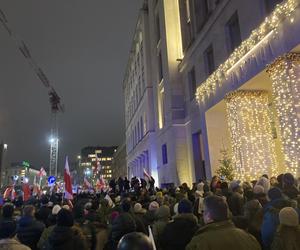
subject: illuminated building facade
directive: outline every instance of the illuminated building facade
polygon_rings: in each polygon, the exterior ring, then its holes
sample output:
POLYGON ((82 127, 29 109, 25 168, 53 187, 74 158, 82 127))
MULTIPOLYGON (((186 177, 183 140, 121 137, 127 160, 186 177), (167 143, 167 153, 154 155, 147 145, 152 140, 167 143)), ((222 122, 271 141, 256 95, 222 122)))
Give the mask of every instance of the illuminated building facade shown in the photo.
POLYGON ((107 147, 98 146, 94 147, 92 146, 88 146, 90 147, 86 147, 81 150, 80 165, 84 175, 88 180, 95 184, 98 178, 100 177, 106 180, 110 180, 112 177, 112 166, 113 156, 115 152, 116 152, 118 147, 117 146, 107 147))
POLYGON ((154 133, 156 153, 156 168, 160 184, 172 183, 179 184, 185 182, 190 184, 200 179, 211 178, 218 168, 222 150, 226 148, 232 157, 236 177, 244 180, 258 177, 264 174, 275 175, 282 172, 290 172, 299 176, 300 125, 300 36, 294 34, 300 34, 300 0, 147 0, 148 27, 150 35, 150 53, 149 53, 154 112, 154 133))

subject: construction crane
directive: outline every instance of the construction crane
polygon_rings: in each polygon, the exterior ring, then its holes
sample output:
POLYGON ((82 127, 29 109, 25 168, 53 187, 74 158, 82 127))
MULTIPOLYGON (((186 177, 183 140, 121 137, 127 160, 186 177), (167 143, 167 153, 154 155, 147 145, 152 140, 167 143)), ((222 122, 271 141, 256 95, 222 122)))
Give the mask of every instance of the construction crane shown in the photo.
POLYGON ((8 34, 12 39, 15 43, 17 47, 32 69, 41 82, 48 90, 49 99, 50 103, 51 111, 51 136, 49 141, 50 143, 50 153, 49 172, 48 172, 50 176, 53 175, 57 176, 58 150, 58 143, 59 139, 58 135, 58 131, 57 114, 64 112, 64 107, 61 103, 61 100, 59 96, 43 71, 37 64, 32 57, 30 51, 23 40, 18 37, 13 31, 10 27, 8 21, 4 13, 0 8, 0 21, 8 34))

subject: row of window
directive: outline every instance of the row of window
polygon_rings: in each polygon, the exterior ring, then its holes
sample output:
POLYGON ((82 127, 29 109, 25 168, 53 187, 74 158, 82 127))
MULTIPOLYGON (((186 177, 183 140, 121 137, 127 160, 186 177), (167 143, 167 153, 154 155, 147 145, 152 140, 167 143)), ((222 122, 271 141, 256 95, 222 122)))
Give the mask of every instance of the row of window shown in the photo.
POLYGON ((127 138, 128 138, 127 143, 127 147, 129 150, 130 151, 142 140, 146 133, 147 128, 146 123, 147 125, 146 118, 146 113, 144 113, 144 115, 140 117, 139 121, 138 121, 134 127, 132 127, 130 134, 127 138))

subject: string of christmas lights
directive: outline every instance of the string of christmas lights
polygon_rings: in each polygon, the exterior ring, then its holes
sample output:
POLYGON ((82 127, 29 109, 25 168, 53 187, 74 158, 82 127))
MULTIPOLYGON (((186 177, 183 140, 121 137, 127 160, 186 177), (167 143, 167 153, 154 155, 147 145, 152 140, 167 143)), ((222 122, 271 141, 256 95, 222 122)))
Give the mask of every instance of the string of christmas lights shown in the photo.
POLYGON ((234 51, 225 62, 218 67, 216 71, 209 76, 197 89, 196 94, 196 98, 199 103, 204 102, 207 97, 212 94, 216 92, 217 85, 222 85, 224 81, 227 77, 231 71, 233 67, 235 67, 237 63, 245 64, 246 60, 239 61, 252 50, 258 45, 260 45, 260 42, 265 38, 274 37, 278 32, 278 28, 280 24, 285 18, 289 18, 292 23, 294 19, 293 15, 297 6, 299 4, 297 0, 288 0, 277 6, 270 16, 265 19, 264 21, 257 29, 253 30, 251 34, 248 39, 244 40, 239 47, 234 50, 234 51))
POLYGON ((279 58, 273 63, 267 66, 267 71, 272 81, 272 88, 275 105, 280 127, 282 146, 282 151, 284 155, 286 171, 291 173, 297 175, 300 165, 300 158, 299 154, 300 150, 300 54, 296 53, 289 53, 279 58))
POLYGON ((271 125, 271 121, 269 116, 268 95, 267 91, 255 90, 239 90, 230 93, 225 97, 227 120, 231 137, 232 157, 233 164, 235 165, 235 178, 244 181, 250 181, 264 174, 269 174, 273 176, 278 176, 275 149, 275 144, 273 140, 271 125))

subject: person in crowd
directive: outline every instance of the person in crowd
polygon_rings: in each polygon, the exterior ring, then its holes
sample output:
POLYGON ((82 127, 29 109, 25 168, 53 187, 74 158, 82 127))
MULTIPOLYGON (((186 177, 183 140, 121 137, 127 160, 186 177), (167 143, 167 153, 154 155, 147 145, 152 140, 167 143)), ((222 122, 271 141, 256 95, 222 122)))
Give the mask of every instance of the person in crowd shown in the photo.
POLYGON ((170 221, 171 215, 169 206, 163 205, 157 209, 155 213, 155 220, 152 226, 152 232, 154 240, 156 245, 156 249, 160 250, 161 248, 162 250, 161 243, 162 239, 162 235, 164 231, 166 226, 170 221))
POLYGON ((232 212, 233 216, 239 216, 243 214, 243 207, 245 203, 245 202, 243 194, 243 189, 241 186, 239 181, 233 181, 230 186, 230 187, 232 191, 232 195, 229 197, 228 202, 229 207, 231 212, 232 212))
POLYGON ((236 228, 233 223, 229 219, 228 206, 225 200, 221 197, 213 195, 205 198, 204 203, 204 221, 206 225, 198 230, 195 236, 192 238, 191 242, 187 245, 186 250, 217 250, 221 249, 228 250, 226 249, 253 250, 257 250, 261 249, 260 245, 254 237, 248 233, 243 230, 236 228))
POLYGON ((51 209, 52 208, 48 207, 49 200, 47 196, 45 195, 43 195, 40 200, 41 204, 41 206, 36 213, 35 217, 40 221, 43 222, 46 227, 50 226, 49 225, 48 222, 48 218, 50 214, 51 216, 51 209))
POLYGON ((84 236, 80 231, 73 227, 74 221, 72 213, 68 210, 62 208, 57 215, 57 223, 56 225, 50 234, 46 243, 45 249, 48 250, 87 250, 86 240, 84 236))
POLYGON ((16 228, 17 226, 15 221, 10 219, 2 220, 0 222, 0 249, 7 250, 30 250, 30 248, 29 247, 25 245, 20 243, 15 237, 16 233, 16 228))
POLYGON ((263 176, 256 182, 255 186, 257 186, 258 185, 263 187, 265 195, 266 194, 267 194, 270 188, 270 181, 267 177, 266 179, 266 175, 264 176, 263 176))
POLYGON ((265 207, 268 202, 267 195, 264 191, 264 188, 260 185, 255 185, 253 189, 253 198, 258 200, 262 206, 263 207, 265 207))
POLYGON ((283 188, 282 190, 284 195, 288 197, 289 199, 293 199, 297 198, 297 197, 300 193, 296 185, 296 183, 295 179, 293 175, 289 173, 285 173, 283 177, 283 188))
POLYGON ((136 224, 134 220, 130 214, 128 213, 121 213, 112 223, 111 227, 111 231, 107 242, 104 248, 106 250, 116 250, 118 245, 119 240, 126 234, 137 231, 136 230, 136 224))
POLYGON ((153 250, 153 246, 151 241, 148 236, 145 235, 145 234, 134 232, 127 234, 121 238, 121 239, 118 245, 118 250, 153 250))
POLYGON ((192 204, 188 199, 184 199, 179 202, 178 207, 178 215, 174 216, 174 220, 166 225, 161 237, 160 244, 164 250, 184 250, 186 246, 190 241, 198 228, 198 221, 196 216, 192 212, 192 204))
POLYGON ((130 182, 127 178, 126 176, 124 179, 124 188, 125 192, 127 192, 128 193, 130 189, 130 182))
POLYGON ((299 216, 297 212, 294 208, 290 207, 285 207, 280 211, 279 216, 280 225, 279 225, 278 229, 271 246, 271 250, 300 250, 300 235, 299 216))
POLYGON ((49 226, 46 228, 44 230, 39 240, 37 245, 38 249, 43 249, 46 247, 46 243, 49 237, 49 236, 53 230, 56 225, 57 215, 61 208, 59 205, 55 205, 52 209, 52 213, 49 215, 48 222, 49 226))
POLYGON ((2 212, 1 216, 2 214, 0 221, 11 221, 15 219, 13 218, 14 212, 14 205, 12 203, 8 202, 7 204, 6 202, 2 208, 2 212))
POLYGON ((45 225, 41 222, 37 221, 34 216, 36 211, 35 207, 31 205, 28 205, 24 207, 23 211, 23 215, 19 221, 18 223, 17 230, 17 237, 20 241, 22 243, 28 246, 33 250, 37 250, 37 244, 43 231, 45 227, 45 225))
POLYGON ((144 224, 147 228, 148 226, 153 224, 155 220, 155 215, 156 211, 159 207, 159 203, 155 201, 153 201, 149 204, 148 208, 148 211, 145 213, 144 218, 144 224))
POLYGON ((266 204, 266 205, 264 209, 263 222, 261 229, 262 241, 265 249, 270 249, 270 247, 278 225, 279 225, 279 213, 282 208, 286 207, 291 206, 291 202, 283 197, 282 192, 279 188, 271 188, 268 193, 268 196, 270 200, 270 202, 266 204))

